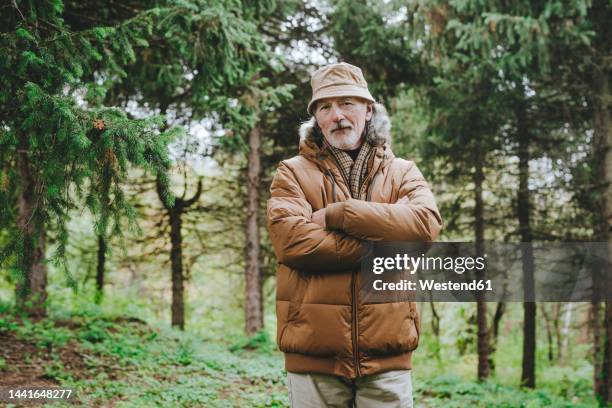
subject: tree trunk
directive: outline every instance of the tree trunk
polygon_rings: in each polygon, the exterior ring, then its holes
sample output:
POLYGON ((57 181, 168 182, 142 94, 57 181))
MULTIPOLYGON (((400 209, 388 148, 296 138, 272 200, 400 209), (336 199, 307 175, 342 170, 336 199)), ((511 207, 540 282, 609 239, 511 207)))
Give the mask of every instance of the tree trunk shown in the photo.
POLYGON ((104 291, 105 265, 106 261, 107 243, 107 226, 110 210, 110 189, 112 173, 110 163, 106 162, 103 168, 102 173, 101 206, 101 214, 98 235, 97 265, 96 272, 96 291, 94 300, 97 305, 102 302, 104 291))
POLYGON ((505 302, 498 302, 494 313, 492 326, 493 338, 489 342, 490 347, 489 358, 489 364, 491 371, 495 371, 495 365, 494 361, 492 357, 496 350, 499 333, 499 326, 502 318, 505 311, 505 302))
POLYGON ((174 207, 169 211, 170 219, 170 225, 171 251, 170 255, 171 261, 172 285, 172 293, 171 322, 172 326, 178 327, 183 331, 185 327, 184 310, 184 279, 182 261, 182 237, 181 232, 182 220, 181 220, 183 209, 176 203, 174 207))
POLYGON ((561 303, 555 302, 553 309, 554 313, 552 319, 557 350, 560 351, 562 348, 562 336, 560 327, 561 303))
MULTIPOLYGON (((519 188, 517 198, 517 207, 520 235, 522 244, 522 261, 524 290, 526 299, 534 299, 534 278, 533 274, 534 266, 533 251, 529 243, 533 240, 530 222, 530 195, 528 186, 530 153, 529 152, 529 141, 530 137, 525 102, 519 101, 516 112, 517 120, 517 125, 519 168, 519 188)), ((526 387, 535 388, 535 364, 536 342, 536 304, 532 301, 525 301, 524 306, 524 326, 523 349, 521 384, 526 387)))
MULTIPOLYGON (((481 143, 478 137, 476 141, 475 168, 473 179, 475 188, 474 193, 475 204, 474 211, 474 230, 476 246, 476 257, 484 257, 484 214, 483 191, 483 185, 484 179, 482 149, 481 143)), ((484 380, 489 377, 490 373, 489 337, 487 319, 487 305, 481 291, 477 293, 477 340, 478 362, 478 368, 477 372, 478 380, 484 380)), ((476 279, 484 279, 484 271, 476 271, 476 279)))
POLYGON ((604 314, 605 314, 604 347, 604 355, 602 367, 602 396, 604 401, 609 404, 612 403, 612 336, 612 302, 606 300, 604 314))
POLYGON ((546 309, 546 304, 541 302, 540 307, 545 324, 547 337, 548 349, 548 359, 551 363, 554 359, 554 346, 552 329, 551 324, 551 318, 549 314, 546 309))
MULTIPOLYGON (((593 90, 597 96, 594 100, 594 137, 603 147, 603 158, 600 171, 605 185, 602 197, 603 215, 601 230, 602 239, 608 243, 608 255, 612 249, 612 119, 610 111, 610 81, 606 72, 601 72, 597 67, 593 73, 593 90)), ((604 314, 605 329, 603 342, 604 352, 601 377, 603 386, 599 396, 607 403, 612 403, 612 303, 606 299, 604 314)), ((611 288, 607 288, 606 294, 610 293, 611 288)), ((608 283, 610 277, 606 276, 608 283)))
POLYGON ((101 233, 98 236, 97 265, 96 270, 96 286, 95 303, 97 304, 101 303, 103 296, 104 285, 105 271, 105 265, 106 257, 107 245, 105 237, 101 233))
POLYGON ((435 308, 435 305, 433 301, 429 302, 432 315, 432 331, 439 342, 440 328, 440 318, 435 308))
POLYGON ((602 367, 603 357, 601 330, 602 321, 601 316, 601 306, 599 301, 595 301, 591 303, 589 320, 592 334, 592 355, 594 371, 593 372, 593 390, 596 395, 602 395, 603 391, 602 367))
POLYGON ((30 165, 30 160, 28 156, 28 139, 26 135, 21 135, 20 138, 17 162, 21 185, 18 198, 17 228, 21 236, 23 247, 21 253, 20 267, 22 275, 16 285, 16 293, 17 307, 33 317, 43 317, 46 313, 45 303, 47 298, 46 288, 47 278, 45 259, 45 231, 39 216, 36 212, 41 210, 37 207, 40 202, 40 187, 30 165))
POLYGON ((245 282, 245 330, 248 335, 251 335, 263 328, 263 314, 262 281, 260 267, 260 244, 259 221, 258 217, 260 204, 259 185, 261 167, 260 156, 260 129, 256 126, 251 131, 249 135, 248 175, 247 196, 246 231, 246 259, 245 282))
MULTIPOLYGON (((157 193, 169 216, 171 245, 170 257, 171 263, 172 297, 171 316, 171 325, 184 331, 185 325, 184 300, 184 278, 182 260, 182 216, 187 209, 199 200, 202 190, 202 179, 198 179, 197 192, 189 199, 174 197, 174 205, 170 207, 164 197, 172 195, 172 192, 168 191, 168 187, 163 184, 158 176, 156 180, 156 185, 157 193)), ((185 190, 183 197, 186 193, 185 190)))
POLYGON ((438 362, 442 361, 441 351, 440 330, 440 317, 435 307, 435 303, 431 300, 429 301, 432 317, 431 321, 432 331, 435 338, 435 342, 433 346, 433 352, 434 356, 438 362))

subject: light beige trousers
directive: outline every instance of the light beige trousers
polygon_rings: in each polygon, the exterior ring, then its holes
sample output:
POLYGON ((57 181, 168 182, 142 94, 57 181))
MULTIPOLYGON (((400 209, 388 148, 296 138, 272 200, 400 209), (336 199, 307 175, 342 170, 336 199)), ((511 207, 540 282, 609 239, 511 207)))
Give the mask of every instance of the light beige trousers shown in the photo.
POLYGON ((413 408, 411 370, 396 370, 357 378, 352 380, 336 376, 320 374, 304 374, 288 372, 287 377, 291 408, 413 408))

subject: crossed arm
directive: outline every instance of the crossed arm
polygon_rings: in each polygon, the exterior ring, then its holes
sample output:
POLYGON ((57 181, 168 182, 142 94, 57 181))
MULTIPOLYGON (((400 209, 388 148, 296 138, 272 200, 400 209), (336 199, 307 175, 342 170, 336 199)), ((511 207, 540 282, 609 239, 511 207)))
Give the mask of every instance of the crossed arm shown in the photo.
MULTIPOLYGON (((312 214, 312 222, 313 222, 319 225, 324 228, 327 228, 326 217, 326 208, 323 208, 316 211, 312 214)), ((396 204, 407 204, 409 203, 409 199, 405 196, 397 200, 396 204)))
POLYGON ((325 209, 325 220, 326 228, 334 231, 339 230, 359 239, 371 241, 395 241, 428 242, 435 240, 441 228, 441 219, 433 195, 421 173, 412 162, 402 176, 398 194, 398 200, 394 203, 379 203, 352 199, 328 205, 325 209))
POLYGON ((366 251, 365 241, 432 241, 440 231, 441 221, 433 196, 421 174, 415 166, 410 167, 402 179, 398 201, 392 204, 369 202, 353 199, 337 203, 329 204, 326 208, 313 212, 292 170, 282 162, 271 185, 271 197, 268 203, 268 223, 271 239, 277 256, 280 262, 296 269, 316 270, 321 272, 355 268, 366 251))

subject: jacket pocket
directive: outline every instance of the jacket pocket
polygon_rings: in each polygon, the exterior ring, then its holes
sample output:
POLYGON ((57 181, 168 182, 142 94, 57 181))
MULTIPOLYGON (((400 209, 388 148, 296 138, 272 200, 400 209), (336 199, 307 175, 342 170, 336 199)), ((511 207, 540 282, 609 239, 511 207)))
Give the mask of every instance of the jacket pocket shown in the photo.
POLYGON ((404 353, 417 349, 419 341, 419 330, 414 307, 405 301, 396 303, 376 304, 365 305, 360 312, 359 346, 361 351, 371 356, 384 356, 404 353))
POLYGON ((351 333, 351 307, 347 305, 309 304, 300 304, 293 318, 283 330, 279 345, 280 351, 320 357, 328 357, 342 355, 350 355, 351 333))
POLYGON ((304 287, 303 279, 297 270, 290 268, 280 263, 277 273, 277 297, 276 304, 277 326, 277 344, 280 349, 285 332, 298 312, 300 302, 303 297, 304 287))
POLYGON ((406 352, 415 350, 418 346, 420 338, 419 328, 417 322, 414 318, 409 318, 409 325, 412 324, 412 333, 409 334, 407 343, 402 347, 402 351, 406 352))
POLYGON ((282 346, 285 333, 297 314, 299 305, 294 302, 289 302, 287 313, 287 317, 285 321, 281 323, 282 325, 280 328, 280 330, 277 341, 278 346, 281 351, 285 351, 282 346))

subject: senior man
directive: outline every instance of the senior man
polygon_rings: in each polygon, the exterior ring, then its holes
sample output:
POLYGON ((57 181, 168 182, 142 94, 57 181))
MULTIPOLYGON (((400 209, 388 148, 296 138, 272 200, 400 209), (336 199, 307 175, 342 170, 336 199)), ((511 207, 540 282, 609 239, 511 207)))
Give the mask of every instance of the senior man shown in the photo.
POLYGON ((367 241, 398 241, 427 242, 435 239, 441 227, 441 219, 432 194, 421 173, 413 162, 395 157, 390 148, 390 121, 383 106, 376 103, 359 68, 345 62, 323 66, 311 76, 312 97, 307 109, 312 118, 300 127, 299 155, 280 163, 272 183, 267 215, 270 235, 279 263, 277 274, 277 344, 284 353, 291 407, 412 407, 411 353, 418 346, 420 322, 415 304, 411 302, 368 303, 359 297, 359 261, 367 251, 367 241))

